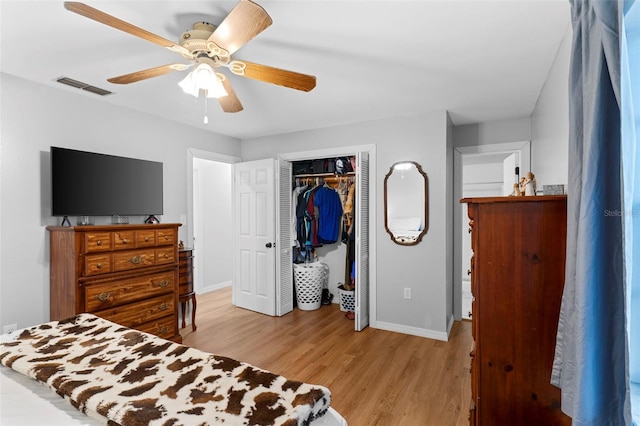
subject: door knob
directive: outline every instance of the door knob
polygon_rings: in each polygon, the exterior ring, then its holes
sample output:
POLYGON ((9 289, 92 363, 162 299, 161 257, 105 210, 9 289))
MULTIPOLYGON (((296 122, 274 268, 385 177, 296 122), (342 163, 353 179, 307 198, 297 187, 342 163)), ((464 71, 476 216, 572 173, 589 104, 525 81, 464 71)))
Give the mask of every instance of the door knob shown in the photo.
POLYGON ((265 247, 268 248, 270 248, 275 245, 271 243, 266 243, 265 247))

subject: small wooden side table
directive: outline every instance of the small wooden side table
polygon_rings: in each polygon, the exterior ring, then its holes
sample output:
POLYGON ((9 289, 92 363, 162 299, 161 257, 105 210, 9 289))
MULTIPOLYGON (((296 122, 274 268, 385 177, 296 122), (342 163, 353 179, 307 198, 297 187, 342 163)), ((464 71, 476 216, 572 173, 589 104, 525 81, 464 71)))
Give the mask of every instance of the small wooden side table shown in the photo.
POLYGON ((183 249, 179 249, 179 302, 181 306, 182 318, 181 328, 186 328, 186 323, 185 318, 187 303, 190 299, 192 303, 191 320, 192 330, 196 331, 197 327, 195 321, 197 303, 193 283, 193 249, 189 248, 185 248, 183 249))

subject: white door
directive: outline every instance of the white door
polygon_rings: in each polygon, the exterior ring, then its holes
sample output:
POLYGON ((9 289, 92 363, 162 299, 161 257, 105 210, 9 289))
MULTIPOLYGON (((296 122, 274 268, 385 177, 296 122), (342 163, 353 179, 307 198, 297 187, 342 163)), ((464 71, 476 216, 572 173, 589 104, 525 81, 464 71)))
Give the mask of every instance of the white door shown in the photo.
POLYGON ((518 178, 516 174, 516 167, 518 167, 518 152, 511 154, 503 160, 503 187, 502 194, 506 196, 506 195, 510 195, 513 191, 513 187, 514 183, 519 183, 518 178))
POLYGON ((233 303, 237 306, 273 316, 276 312, 275 264, 276 260, 275 235, 275 186, 274 179, 275 159, 268 159, 234 164, 234 227, 235 233, 234 260, 233 303))
POLYGON ((356 217, 356 249, 355 253, 356 265, 356 275, 355 279, 356 285, 355 329, 360 332, 369 325, 369 215, 369 168, 368 153, 362 152, 357 154, 356 159, 356 217))

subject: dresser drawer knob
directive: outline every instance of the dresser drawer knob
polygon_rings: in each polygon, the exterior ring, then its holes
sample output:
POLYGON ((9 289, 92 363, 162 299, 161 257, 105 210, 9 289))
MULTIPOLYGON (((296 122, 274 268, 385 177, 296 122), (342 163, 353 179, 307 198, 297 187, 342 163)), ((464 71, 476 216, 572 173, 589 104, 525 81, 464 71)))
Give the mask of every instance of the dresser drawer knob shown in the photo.
POLYGON ((165 324, 165 326, 163 326, 158 329, 158 333, 160 334, 164 334, 168 332, 169 330, 169 326, 168 328, 165 324))
POLYGON ((96 244, 97 246, 101 246, 102 245, 102 241, 101 240, 97 240, 96 244))
POLYGON ((140 264, 142 260, 142 257, 138 255, 134 257, 129 260, 132 264, 140 264))
POLYGON ((169 257, 169 255, 165 253, 164 256, 165 259, 168 259, 169 257))
POLYGON ((159 287, 164 288, 168 287, 169 282, 167 281, 169 280, 163 280, 158 283, 158 285, 159 287))
POLYGON ((162 304, 158 306, 158 307, 160 311, 164 311, 168 309, 169 307, 170 306, 166 303, 162 303, 162 304))
POLYGON ((101 269, 103 265, 101 264, 103 263, 97 263, 96 266, 97 269, 101 269))
POLYGON ((149 240, 149 237, 145 237, 144 240, 146 242, 150 241, 149 240))
POLYGON ((111 296, 111 293, 109 292, 102 292, 96 296, 96 299, 102 302, 105 302, 109 300, 111 296))
POLYGON ((168 235, 166 235, 164 236, 165 240, 168 240, 169 239, 168 235))
POLYGON ((123 244, 127 244, 128 243, 128 239, 126 238, 125 238, 121 241, 123 241, 123 244))

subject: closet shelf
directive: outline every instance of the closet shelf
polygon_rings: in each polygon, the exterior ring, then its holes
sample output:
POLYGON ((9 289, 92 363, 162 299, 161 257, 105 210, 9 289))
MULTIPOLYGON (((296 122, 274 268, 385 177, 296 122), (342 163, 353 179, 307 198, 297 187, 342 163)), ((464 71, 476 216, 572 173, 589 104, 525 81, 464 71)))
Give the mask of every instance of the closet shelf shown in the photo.
POLYGON ((333 177, 337 178, 342 177, 355 176, 357 172, 349 172, 341 174, 333 173, 313 173, 301 174, 293 175, 294 178, 304 178, 325 177, 333 177))

